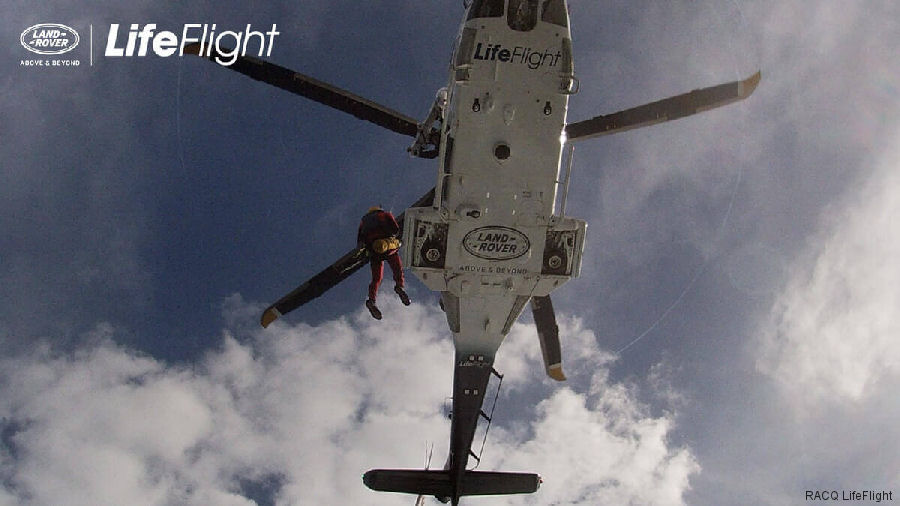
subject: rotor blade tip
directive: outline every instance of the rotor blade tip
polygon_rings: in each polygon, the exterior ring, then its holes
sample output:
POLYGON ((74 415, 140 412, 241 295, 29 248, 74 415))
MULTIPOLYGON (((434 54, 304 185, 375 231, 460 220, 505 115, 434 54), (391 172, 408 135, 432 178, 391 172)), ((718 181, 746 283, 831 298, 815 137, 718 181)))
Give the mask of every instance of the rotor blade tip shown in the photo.
POLYGON ((547 367, 547 372, 548 376, 557 381, 564 381, 567 379, 562 370, 561 364, 554 364, 547 367))
POLYGON ((274 308, 269 308, 262 315, 260 323, 263 328, 267 328, 271 323, 277 319, 279 315, 278 311, 274 308))
POLYGON ((740 86, 739 94, 742 98, 746 98, 754 92, 759 83, 761 79, 761 71, 757 71, 757 72, 745 80, 741 81, 740 86))

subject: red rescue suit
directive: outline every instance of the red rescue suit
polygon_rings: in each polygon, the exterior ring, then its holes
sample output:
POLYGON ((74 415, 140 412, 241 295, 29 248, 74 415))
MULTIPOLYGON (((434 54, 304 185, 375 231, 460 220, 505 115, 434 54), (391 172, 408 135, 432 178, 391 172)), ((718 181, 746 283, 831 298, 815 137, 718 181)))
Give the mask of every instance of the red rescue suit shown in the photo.
POLYGON ((370 255, 370 265, 372 273, 372 280, 369 286, 368 295, 369 300, 375 302, 378 289, 383 278, 383 261, 387 260, 393 273, 393 278, 397 287, 404 288, 403 270, 397 248, 378 254, 373 247, 374 242, 380 239, 396 237, 399 232, 399 226, 392 213, 378 209, 368 212, 362 219, 358 231, 358 246, 367 248, 370 255))

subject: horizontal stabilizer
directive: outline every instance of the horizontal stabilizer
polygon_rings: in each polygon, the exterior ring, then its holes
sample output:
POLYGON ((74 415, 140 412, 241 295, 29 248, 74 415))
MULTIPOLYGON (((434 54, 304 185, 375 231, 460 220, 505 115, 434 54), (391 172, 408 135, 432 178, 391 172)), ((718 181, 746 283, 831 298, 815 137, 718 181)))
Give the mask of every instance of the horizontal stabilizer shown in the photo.
POLYGON ((379 469, 366 472, 363 477, 364 484, 369 488, 376 491, 429 495, 440 497, 448 497, 452 495, 450 475, 447 471, 433 470, 389 470, 379 469))
POLYGON ((541 479, 539 475, 532 473, 513 473, 478 471, 467 471, 463 477, 461 496, 478 495, 496 495, 533 493, 540 487, 541 479))
MULTIPOLYGON (((439 497, 453 497, 451 477, 449 471, 433 470, 391 470, 379 469, 368 471, 363 477, 363 481, 370 489, 378 491, 428 495, 439 497)), ((522 494, 533 493, 539 488, 541 481, 539 475, 531 473, 515 473, 472 471, 466 471, 461 482, 458 496, 522 494)))

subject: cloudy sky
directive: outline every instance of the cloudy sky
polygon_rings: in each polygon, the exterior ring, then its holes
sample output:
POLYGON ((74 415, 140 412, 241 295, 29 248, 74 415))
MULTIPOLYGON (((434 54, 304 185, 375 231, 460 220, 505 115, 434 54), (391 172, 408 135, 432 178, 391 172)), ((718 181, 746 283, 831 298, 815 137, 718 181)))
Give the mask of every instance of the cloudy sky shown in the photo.
MULTIPOLYGON (((434 295, 414 280, 408 309, 384 297, 385 321, 372 321, 362 306, 367 280, 363 273, 268 330, 258 329, 259 310, 353 246, 359 216, 373 203, 401 211, 434 184, 436 165, 406 156, 406 139, 197 59, 161 58, 90 58, 87 36, 93 26, 95 46, 104 44, 109 24, 153 23, 176 32, 186 23, 217 23, 219 27, 279 27, 271 59, 421 118, 447 77, 447 63, 462 11, 461 2, 398 2, 313 1, 167 4, 7 1, 0 31, 0 504, 412 504, 414 498, 369 492, 359 478, 370 467, 421 467, 430 444, 438 467, 446 457, 449 426, 443 412, 451 387, 452 342, 434 295), (78 30, 84 40, 68 57, 81 60, 78 68, 25 68, 19 34, 35 23, 63 23, 78 30)), ((568 383, 553 384, 542 375, 536 332, 527 315, 515 326, 498 354, 497 368, 506 375, 481 468, 539 472, 545 485, 533 496, 469 499, 466 503, 492 505, 553 504, 800 504, 809 490, 900 491, 900 229, 892 217, 900 212, 900 6, 894 1, 570 1, 575 60, 582 91, 570 101, 569 120, 583 119, 763 71, 762 85, 748 101, 698 116, 577 145, 568 213, 590 222, 582 275, 555 293, 568 383)))

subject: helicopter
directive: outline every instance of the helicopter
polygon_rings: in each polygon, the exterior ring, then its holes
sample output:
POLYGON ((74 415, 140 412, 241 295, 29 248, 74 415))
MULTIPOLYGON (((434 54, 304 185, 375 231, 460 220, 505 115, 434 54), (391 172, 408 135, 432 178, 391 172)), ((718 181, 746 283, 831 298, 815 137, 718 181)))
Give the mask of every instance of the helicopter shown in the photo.
MULTIPOLYGON (((531 306, 548 377, 564 382, 559 332, 550 293, 580 273, 587 222, 564 215, 575 142, 678 119, 748 98, 762 78, 759 71, 745 79, 704 88, 621 111, 567 124, 568 99, 581 88, 575 73, 567 0, 464 0, 465 12, 450 63, 448 85, 438 91, 426 117, 421 121, 333 85, 258 58, 240 55, 228 68, 413 139, 407 151, 414 157, 438 160, 435 186, 396 218, 401 229, 402 263, 429 289, 438 293, 455 348, 449 456, 443 469, 372 469, 363 475, 364 484, 374 490, 418 495, 417 505, 428 495, 457 506, 462 496, 536 493, 542 481, 536 473, 480 471, 469 469, 470 459, 481 461, 471 448, 479 420, 492 421, 483 408, 490 376, 503 377, 492 367, 499 347, 527 304, 531 306), (568 147, 567 166, 563 169, 564 153, 568 147)), ((356 247, 267 308, 260 317, 262 327, 317 298, 371 261, 367 249, 356 247)), ((212 60, 222 55, 217 48, 202 52, 196 44, 184 50, 212 60)))

